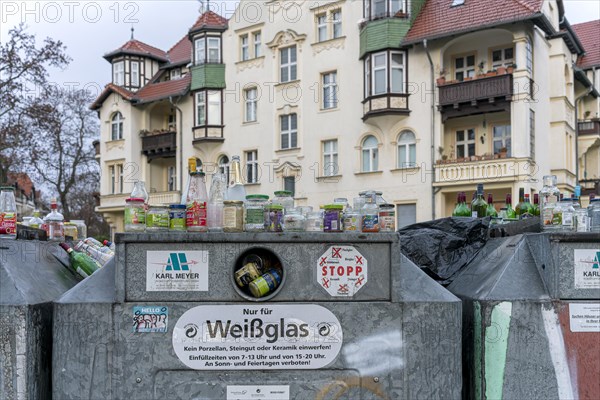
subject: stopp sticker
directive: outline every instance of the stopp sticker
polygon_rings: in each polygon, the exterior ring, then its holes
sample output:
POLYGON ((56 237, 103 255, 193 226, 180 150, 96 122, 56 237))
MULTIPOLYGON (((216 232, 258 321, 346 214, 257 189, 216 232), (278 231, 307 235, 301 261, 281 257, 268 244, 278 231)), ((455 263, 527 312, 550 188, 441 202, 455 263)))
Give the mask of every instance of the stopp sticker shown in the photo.
POLYGON ((168 331, 168 307, 164 306, 133 306, 133 332, 138 333, 148 333, 155 332, 164 333, 168 331))
POLYGON ((331 296, 338 297, 352 297, 367 283, 368 277, 368 263, 366 258, 354 246, 331 246, 321 255, 317 261, 317 278, 318 282, 331 296))

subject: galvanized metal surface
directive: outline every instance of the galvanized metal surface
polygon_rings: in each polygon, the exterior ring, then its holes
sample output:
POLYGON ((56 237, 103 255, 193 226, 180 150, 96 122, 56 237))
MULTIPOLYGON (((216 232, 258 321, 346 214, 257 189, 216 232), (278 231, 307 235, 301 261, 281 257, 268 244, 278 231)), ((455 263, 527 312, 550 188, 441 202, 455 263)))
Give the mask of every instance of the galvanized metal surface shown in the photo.
POLYGON ((88 299, 77 287, 55 304, 53 383, 54 399, 225 399, 227 385, 260 384, 290 386, 290 398, 299 400, 312 399, 457 399, 461 397, 461 303, 397 252, 396 235, 359 235, 350 238, 346 235, 330 235, 315 245, 322 238, 307 234, 290 237, 274 235, 194 235, 173 243, 150 243, 151 237, 140 235, 118 236, 117 264, 114 285, 107 285, 107 277, 96 274, 87 280, 86 293, 94 292, 93 286, 112 292, 116 287, 117 301, 113 303, 111 297, 88 299), (248 304, 231 287, 232 264, 240 250, 252 246, 270 248, 281 257, 285 268, 292 270, 281 293, 273 300, 285 304, 307 303, 320 305, 331 311, 340 322, 344 333, 344 341, 340 355, 331 365, 319 370, 221 371, 191 371, 176 357, 172 343, 172 328, 183 313, 200 304, 248 304), (147 301, 119 301, 120 296, 144 296, 140 284, 129 286, 127 279, 136 279, 146 249, 175 248, 205 248, 211 253, 209 278, 226 277, 210 288, 216 292, 216 300, 210 296, 201 301, 176 301, 168 292, 147 301), (324 297, 316 281, 316 256, 330 243, 348 243, 360 248, 369 259, 369 282, 363 289, 367 295, 338 299, 324 297), (133 333, 133 306, 169 306, 169 329, 167 333, 133 333), (133 264, 126 264, 129 257, 122 254, 132 254, 133 264), (231 250, 221 241, 231 239, 231 250), (379 296, 386 301, 370 301, 379 296))

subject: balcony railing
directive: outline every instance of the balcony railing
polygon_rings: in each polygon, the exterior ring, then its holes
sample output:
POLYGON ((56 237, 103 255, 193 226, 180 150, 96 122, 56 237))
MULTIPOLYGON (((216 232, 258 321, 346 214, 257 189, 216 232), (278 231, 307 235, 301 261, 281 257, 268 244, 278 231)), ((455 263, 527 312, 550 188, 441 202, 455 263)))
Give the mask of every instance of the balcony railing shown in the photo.
POLYGON ((600 135, 600 119, 593 119, 595 120, 583 121, 578 122, 578 125, 579 135, 600 135))
POLYGON ((170 157, 175 156, 177 147, 176 142, 176 132, 171 130, 160 130, 151 132, 147 131, 141 131, 140 134, 142 138, 142 153, 147 156, 149 160, 157 158, 170 157))
POLYGON ((503 110, 510 111, 509 105, 513 95, 513 79, 512 74, 504 74, 502 75, 489 76, 460 82, 452 82, 439 86, 439 109, 444 115, 444 119, 455 117, 503 110))
POLYGON ((176 191, 172 191, 168 192, 157 192, 149 194, 149 204, 156 205, 164 205, 178 203, 180 202, 180 192, 176 191))
POLYGON ((459 185, 469 183, 473 184, 477 183, 494 182, 510 182, 518 180, 525 181, 536 178, 532 175, 536 170, 534 162, 528 158, 507 158, 505 159, 495 159, 468 161, 457 163, 453 160, 449 161, 443 161, 435 166, 435 175, 436 181, 434 186, 446 186, 459 185))
POLYGON ((367 120, 371 117, 379 115, 402 114, 409 114, 410 112, 408 102, 409 96, 406 94, 391 94, 387 93, 385 94, 372 96, 364 100, 363 101, 363 120, 367 120))

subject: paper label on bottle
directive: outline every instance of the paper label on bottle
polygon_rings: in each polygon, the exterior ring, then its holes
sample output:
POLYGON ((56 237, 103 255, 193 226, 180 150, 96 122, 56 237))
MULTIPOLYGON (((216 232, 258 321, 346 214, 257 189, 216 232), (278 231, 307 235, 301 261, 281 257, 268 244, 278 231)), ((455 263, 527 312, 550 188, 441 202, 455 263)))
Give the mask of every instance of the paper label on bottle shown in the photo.
POLYGON ((262 209, 263 208, 249 208, 251 209, 246 209, 246 224, 253 224, 251 225, 260 224, 264 224, 264 213, 262 209))
POLYGON ((10 212, 6 212, 4 213, 0 213, 0 229, 3 233, 10 234, 16 234, 16 219, 17 221, 16 213, 10 212))
POLYGON ((564 213, 563 211, 562 221, 562 225, 565 226, 572 226, 573 224, 573 214, 571 213, 564 213))
POLYGON ((362 218, 362 231, 365 232, 378 232, 379 230, 379 220, 378 215, 364 215, 362 218))
POLYGON ((187 227, 207 227, 207 202, 197 202, 196 201, 187 204, 186 213, 187 227))
POLYGON ((130 206, 125 208, 125 212, 124 219, 125 225, 131 225, 146 224, 146 217, 145 208, 142 206, 136 207, 130 206))
POLYGON ((471 217, 476 218, 478 218, 478 214, 477 211, 472 211, 471 216, 471 217))

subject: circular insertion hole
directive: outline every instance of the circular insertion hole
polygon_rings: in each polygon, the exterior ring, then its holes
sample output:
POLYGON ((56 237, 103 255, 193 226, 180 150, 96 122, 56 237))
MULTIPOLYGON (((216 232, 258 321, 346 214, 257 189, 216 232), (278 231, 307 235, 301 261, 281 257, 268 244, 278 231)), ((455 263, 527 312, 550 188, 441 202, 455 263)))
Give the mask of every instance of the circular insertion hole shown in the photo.
POLYGON ((276 296, 284 285, 285 279, 285 273, 282 263, 275 253, 265 248, 251 248, 242 253, 237 259, 234 265, 233 272, 233 276, 234 286, 237 292, 244 298, 251 301, 266 301, 276 296))

